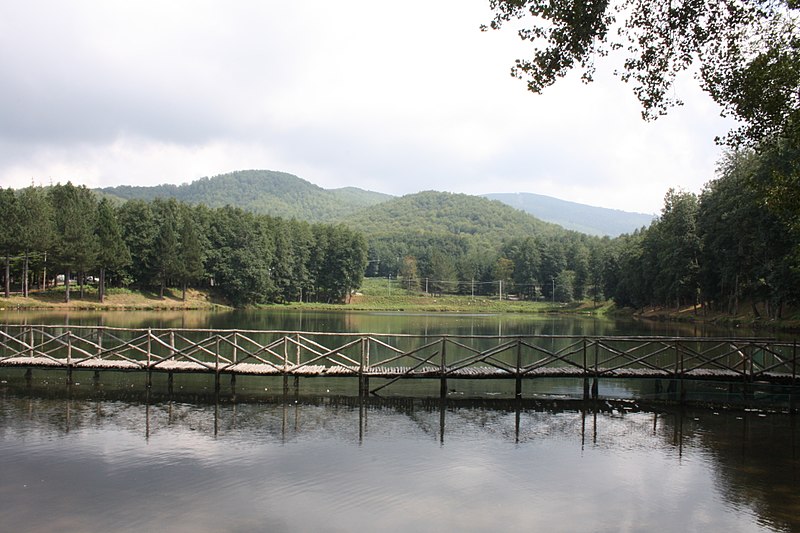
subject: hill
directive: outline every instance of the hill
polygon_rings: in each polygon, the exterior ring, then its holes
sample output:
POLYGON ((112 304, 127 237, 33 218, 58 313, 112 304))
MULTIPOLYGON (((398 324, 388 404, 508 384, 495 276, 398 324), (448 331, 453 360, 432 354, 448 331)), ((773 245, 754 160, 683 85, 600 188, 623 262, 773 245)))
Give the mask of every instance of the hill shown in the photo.
POLYGON ((304 220, 312 222, 336 220, 358 210, 384 201, 393 197, 384 194, 350 187, 339 189, 327 190, 291 174, 266 170, 245 170, 204 178, 182 185, 162 185, 149 187, 123 186, 99 189, 98 193, 126 200, 135 199, 150 200, 157 198, 172 198, 192 204, 204 204, 210 207, 220 207, 230 205, 261 214, 304 220))
POLYGON ((489 194, 482 197, 470 197, 480 201, 467 201, 467 195, 454 195, 446 202, 434 198, 437 193, 429 192, 398 198, 385 194, 352 187, 325 189, 289 173, 265 170, 245 170, 204 178, 181 185, 161 185, 149 187, 123 186, 98 189, 97 193, 117 201, 136 199, 172 198, 189 203, 218 207, 230 205, 256 213, 315 222, 331 222, 344 221, 365 229, 382 218, 387 228, 408 229, 422 223, 422 231, 468 235, 478 233, 498 236, 497 227, 517 226, 524 227, 532 223, 513 211, 523 211, 543 221, 585 234, 616 236, 650 224, 653 216, 590 206, 529 193, 489 194), (515 209, 502 213, 491 200, 496 200, 515 209), (388 201, 398 202, 376 212, 370 208, 388 201), (430 210, 429 218, 419 215, 416 210, 430 210), (494 229, 479 227, 487 221, 494 225, 494 229), (459 206, 447 212, 453 202, 459 206))
POLYGON ((415 235, 419 237, 438 236, 447 236, 473 237, 497 244, 510 237, 560 233, 567 231, 557 225, 545 222, 501 202, 471 195, 431 191, 426 191, 393 199, 357 212, 342 219, 344 223, 358 229, 369 236, 415 235))
POLYGON ((649 226, 655 215, 643 214, 591 206, 562 200, 547 196, 529 193, 497 193, 482 195, 486 198, 499 201, 528 213, 544 221, 551 222, 568 229, 591 235, 616 237, 624 233, 631 233, 635 230, 645 226, 649 226))

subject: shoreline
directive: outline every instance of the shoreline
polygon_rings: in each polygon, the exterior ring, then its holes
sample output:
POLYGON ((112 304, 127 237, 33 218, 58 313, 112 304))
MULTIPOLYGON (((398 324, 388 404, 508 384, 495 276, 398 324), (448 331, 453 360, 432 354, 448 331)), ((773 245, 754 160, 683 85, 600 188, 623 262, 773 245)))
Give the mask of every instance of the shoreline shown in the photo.
MULTIPOLYGON (((613 302, 576 302, 569 304, 496 299, 456 295, 434 296, 397 290, 390 292, 375 290, 374 284, 367 283, 363 293, 354 294, 349 303, 340 304, 293 302, 263 304, 252 308, 267 310, 354 311, 426 313, 534 314, 552 314, 574 316, 621 317, 647 321, 704 324, 727 327, 788 332, 800 332, 800 316, 786 312, 788 318, 774 319, 756 316, 752 311, 735 315, 719 312, 711 312, 700 307, 691 306, 679 309, 659 308, 632 309, 615 307, 613 302)), ((16 294, 6 298, 0 296, 0 311, 94 311, 103 312, 126 311, 230 311, 236 309, 209 293, 189 288, 185 302, 180 289, 166 289, 163 300, 154 292, 123 289, 109 289, 103 303, 97 301, 96 291, 89 289, 82 300, 76 290, 69 303, 64 302, 64 291, 32 292, 28 299, 16 294)))

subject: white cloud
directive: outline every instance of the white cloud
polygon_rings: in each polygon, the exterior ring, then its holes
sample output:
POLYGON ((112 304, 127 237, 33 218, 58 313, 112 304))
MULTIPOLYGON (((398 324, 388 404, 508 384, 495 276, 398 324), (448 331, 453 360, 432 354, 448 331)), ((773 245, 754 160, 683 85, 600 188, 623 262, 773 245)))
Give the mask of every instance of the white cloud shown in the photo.
POLYGON ((630 88, 601 72, 599 81, 586 87, 571 76, 536 97, 508 75, 509 65, 526 50, 512 32, 479 33, 478 26, 491 18, 484 0, 383 4, 364 0, 285 2, 154 2, 33 2, 0 5, 0 66, 5 74, 0 96, 0 185, 20 187, 35 181, 72 181, 92 185, 179 183, 236 169, 265 168, 290 172, 324 187, 357 186, 401 195, 431 188, 465 193, 535 192, 592 204, 645 212, 658 211, 665 191, 672 186, 697 191, 711 176, 719 151, 712 139, 728 130, 712 103, 690 82, 678 87, 687 104, 653 124, 643 123, 630 88))

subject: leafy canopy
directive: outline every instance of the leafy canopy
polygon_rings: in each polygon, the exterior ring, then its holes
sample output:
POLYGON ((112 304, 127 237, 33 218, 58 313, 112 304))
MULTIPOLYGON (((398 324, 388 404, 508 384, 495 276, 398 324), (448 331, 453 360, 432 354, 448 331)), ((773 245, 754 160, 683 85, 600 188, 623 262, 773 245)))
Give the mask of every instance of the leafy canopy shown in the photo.
POLYGON ((734 144, 755 144, 768 137, 798 135, 800 87, 800 33, 797 26, 799 3, 795 0, 672 0, 668 2, 651 0, 489 0, 494 16, 489 27, 497 29, 510 22, 520 20, 519 38, 533 43, 534 49, 531 59, 518 59, 512 70, 512 76, 527 80, 529 90, 538 93, 575 68, 581 69, 584 82, 592 81, 595 71, 595 60, 615 51, 625 55, 618 74, 623 81, 632 83, 646 120, 655 119, 680 102, 673 94, 672 88, 677 75, 695 65, 699 83, 727 113, 740 120, 743 125, 728 135, 727 142, 734 144))

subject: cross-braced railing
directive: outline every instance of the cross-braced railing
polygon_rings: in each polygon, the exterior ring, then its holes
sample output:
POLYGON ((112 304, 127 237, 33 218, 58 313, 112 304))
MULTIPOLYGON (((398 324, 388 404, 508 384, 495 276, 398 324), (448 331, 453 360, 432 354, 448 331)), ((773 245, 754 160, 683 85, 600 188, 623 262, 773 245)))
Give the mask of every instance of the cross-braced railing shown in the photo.
POLYGON ((381 388, 403 378, 468 378, 609 377, 796 382, 797 375, 797 341, 749 338, 707 338, 673 337, 408 335, 364 333, 335 333, 257 330, 169 329, 133 329, 96 326, 4 325, 0 327, 0 366, 159 372, 202 372, 220 374, 316 376, 355 376, 386 379, 381 388))

